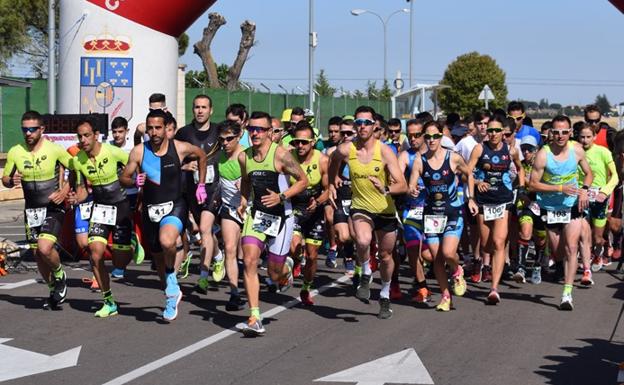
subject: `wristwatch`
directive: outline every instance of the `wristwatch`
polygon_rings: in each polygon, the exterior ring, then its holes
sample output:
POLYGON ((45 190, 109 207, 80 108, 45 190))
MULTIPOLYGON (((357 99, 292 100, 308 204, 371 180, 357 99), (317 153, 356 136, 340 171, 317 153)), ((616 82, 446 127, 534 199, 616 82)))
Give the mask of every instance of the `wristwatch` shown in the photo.
POLYGON ((583 184, 582 189, 587 190, 589 190, 589 186, 588 185, 584 185, 583 184))
POLYGON ((280 193, 279 195, 280 201, 284 202, 284 200, 285 202, 287 198, 284 193, 280 193))
POLYGON ((388 186, 385 186, 384 189, 384 195, 388 195, 390 192, 390 190, 388 186))

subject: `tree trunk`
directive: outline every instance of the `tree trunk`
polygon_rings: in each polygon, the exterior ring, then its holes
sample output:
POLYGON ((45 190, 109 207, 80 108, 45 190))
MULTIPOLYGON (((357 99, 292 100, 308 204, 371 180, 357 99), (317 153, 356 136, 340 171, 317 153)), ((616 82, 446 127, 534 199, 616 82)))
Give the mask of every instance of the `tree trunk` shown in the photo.
POLYGON ((210 88, 221 88, 221 85, 219 84, 216 65, 211 53, 211 43, 218 29, 226 23, 225 17, 215 12, 209 14, 209 24, 204 30, 202 40, 194 44, 194 53, 200 57, 204 66, 208 79, 210 88))
POLYGON ((238 88, 239 79, 244 65, 246 61, 249 52, 254 43, 256 26, 252 21, 246 20, 240 26, 242 34, 238 51, 237 56, 233 64, 228 71, 227 82, 227 88, 230 90, 234 90, 238 88))

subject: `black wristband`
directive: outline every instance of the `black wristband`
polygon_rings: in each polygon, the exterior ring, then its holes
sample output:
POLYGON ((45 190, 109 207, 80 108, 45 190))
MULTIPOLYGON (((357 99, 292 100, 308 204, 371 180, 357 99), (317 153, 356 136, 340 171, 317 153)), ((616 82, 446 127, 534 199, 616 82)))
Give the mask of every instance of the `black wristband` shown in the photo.
POLYGON ((585 185, 584 186, 583 184, 582 189, 587 190, 589 190, 589 186, 585 185))

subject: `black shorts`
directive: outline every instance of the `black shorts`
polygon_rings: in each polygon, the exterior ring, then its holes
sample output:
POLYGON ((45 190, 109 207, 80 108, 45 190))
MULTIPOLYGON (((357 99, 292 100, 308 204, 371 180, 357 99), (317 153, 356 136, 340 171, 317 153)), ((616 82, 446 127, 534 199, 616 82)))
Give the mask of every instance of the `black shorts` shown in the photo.
MULTIPOLYGON (((505 210, 510 212, 510 216, 511 214, 512 208, 515 207, 514 204, 513 204, 509 202, 502 202, 504 203, 492 204, 477 204, 478 206, 478 214, 484 215, 484 206, 488 205, 489 206, 496 206, 505 204, 505 210)), ((468 211, 469 214, 470 212, 467 206, 466 208, 468 211)))
POLYGON ((320 246, 323 242, 325 233, 324 228, 325 221, 324 220, 324 206, 323 205, 310 214, 295 211, 294 232, 300 233, 305 242, 313 245, 320 246))
POLYGON ((339 192, 335 201, 336 207, 333 218, 334 220, 334 224, 343 223, 348 223, 349 216, 350 212, 351 200, 351 195, 340 194, 339 192))
MULTIPOLYGON (((541 208, 541 218, 547 230, 562 230, 565 224, 558 223, 552 224, 548 224, 547 219, 547 211, 541 208)), ((571 208, 571 220, 573 220, 584 217, 584 214, 578 210, 578 205, 576 201, 571 208)))
POLYGON ((112 232, 113 249, 126 250, 131 250, 131 238, 133 229, 131 217, 130 205, 129 200, 125 199, 117 203, 107 205, 117 207, 117 212, 115 225, 109 225, 93 222, 93 213, 98 202, 94 201, 89 227, 88 238, 89 243, 96 242, 102 242, 107 244, 110 233, 112 232))
POLYGON ((243 222, 238 215, 236 211, 237 208, 224 204, 222 204, 220 208, 218 213, 218 217, 222 220, 226 219, 234 222, 238 224, 241 230, 243 226, 243 222))
POLYGON ((611 215, 613 218, 617 218, 621 219, 622 217, 623 194, 623 188, 622 184, 618 184, 618 186, 614 189, 613 194, 613 198, 612 196, 613 202, 611 215))
POLYGON ((354 216, 362 216, 367 218, 373 222, 374 228, 375 231, 392 232, 396 231, 398 228, 399 222, 396 216, 376 214, 371 213, 365 210, 359 209, 352 209, 350 212, 350 217, 353 219, 354 216))
POLYGON ((188 220, 188 212, 185 200, 181 198, 175 202, 171 212, 162 218, 157 222, 153 222, 149 217, 148 210, 148 205, 144 203, 144 209, 142 210, 143 236, 148 242, 151 252, 162 252, 163 250, 160 243, 159 232, 160 227, 166 224, 176 225, 181 235, 188 220))
MULTIPOLYGON (((29 226, 26 210, 32 210, 36 210, 36 208, 26 208, 24 214, 24 219, 26 238, 27 242, 33 247, 36 247, 38 238, 47 239, 53 242, 57 241, 61 233, 65 215, 65 210, 62 206, 51 203, 46 208, 45 218, 40 226, 29 226)), ((40 218, 35 218, 34 211, 33 212, 32 216, 34 220, 40 220, 40 218)))
POLYGON ((218 182, 206 186, 207 199, 201 204, 198 203, 195 195, 195 191, 187 191, 185 196, 187 205, 189 210, 193 216, 195 222, 199 227, 200 223, 201 213, 204 211, 209 211, 217 218, 221 204, 220 187, 218 182))

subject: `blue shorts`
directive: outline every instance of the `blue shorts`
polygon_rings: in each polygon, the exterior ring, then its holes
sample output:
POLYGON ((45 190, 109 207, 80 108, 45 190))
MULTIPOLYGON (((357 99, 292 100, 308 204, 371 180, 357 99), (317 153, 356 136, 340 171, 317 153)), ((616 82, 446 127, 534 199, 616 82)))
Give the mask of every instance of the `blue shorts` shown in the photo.
MULTIPOLYGON (((89 218, 83 219, 81 209, 79 204, 74 207, 74 222, 75 234, 83 234, 88 233, 89 227, 89 218)), ((92 195, 88 197, 82 204, 88 203, 93 201, 92 195)))
POLYGON ((455 218, 451 218, 447 219, 446 227, 442 233, 436 234, 426 234, 426 240, 427 244, 437 244, 440 242, 440 238, 451 237, 461 238, 462 233, 464 225, 463 217, 461 215, 455 218))
POLYGON ((403 228, 403 235, 405 243, 406 248, 419 247, 420 243, 424 241, 423 225, 423 221, 413 218, 408 218, 408 214, 409 210, 405 209, 402 214, 403 228))

